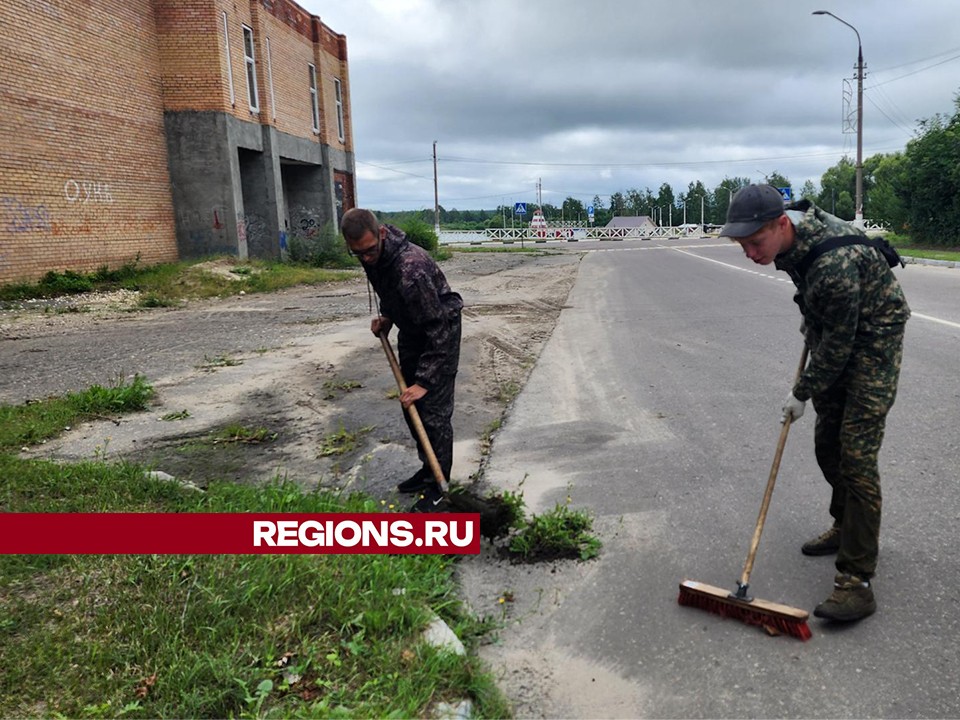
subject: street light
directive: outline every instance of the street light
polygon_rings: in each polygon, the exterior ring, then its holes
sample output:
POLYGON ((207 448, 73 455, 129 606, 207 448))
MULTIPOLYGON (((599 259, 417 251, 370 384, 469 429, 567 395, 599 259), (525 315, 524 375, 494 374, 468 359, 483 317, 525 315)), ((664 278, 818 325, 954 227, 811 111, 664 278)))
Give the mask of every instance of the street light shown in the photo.
POLYGON ((857 141, 855 217, 854 226, 863 229, 863 208, 862 143, 863 105, 863 59, 861 38, 858 31, 854 26, 828 11, 819 10, 811 13, 815 15, 828 15, 851 28, 857 34, 858 44, 857 79, 858 83, 857 98, 857 141))

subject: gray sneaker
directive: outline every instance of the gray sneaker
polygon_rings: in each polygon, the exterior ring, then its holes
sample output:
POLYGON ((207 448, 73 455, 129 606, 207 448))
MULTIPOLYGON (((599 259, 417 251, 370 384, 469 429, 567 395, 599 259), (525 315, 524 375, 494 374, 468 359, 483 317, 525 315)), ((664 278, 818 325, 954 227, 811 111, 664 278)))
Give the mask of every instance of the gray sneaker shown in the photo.
POLYGON ((833 592, 828 599, 816 606, 813 614, 817 617, 842 622, 850 622, 859 620, 872 614, 876 611, 876 603, 872 589, 869 582, 855 575, 842 573, 836 575, 833 592))
POLYGON ((839 551, 841 537, 841 529, 839 525, 834 524, 831 528, 818 537, 803 544, 801 548, 802 553, 809 556, 819 556, 833 554, 839 551))

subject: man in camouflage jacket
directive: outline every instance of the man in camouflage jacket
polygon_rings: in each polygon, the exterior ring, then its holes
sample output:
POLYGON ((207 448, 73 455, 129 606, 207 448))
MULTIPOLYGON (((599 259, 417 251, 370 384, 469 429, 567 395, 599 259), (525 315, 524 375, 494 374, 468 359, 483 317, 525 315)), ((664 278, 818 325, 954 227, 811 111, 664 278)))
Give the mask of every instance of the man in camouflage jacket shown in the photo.
POLYGON ((795 384, 783 409, 783 421, 800 419, 809 398, 816 412, 815 447, 818 464, 833 492, 829 510, 835 522, 829 530, 800 548, 807 555, 837 554, 834 592, 813 611, 816 616, 839 621, 856 621, 876 611, 876 604, 870 581, 876 571, 881 513, 881 496, 878 461, 886 417, 896 398, 905 325, 910 313, 902 288, 879 249, 863 244, 846 245, 824 252, 802 273, 802 260, 813 247, 831 237, 864 234, 847 223, 806 201, 785 207, 780 193, 770 185, 751 185, 738 192, 732 199, 721 235, 739 242, 748 258, 761 265, 772 263, 790 275, 797 288, 795 298, 803 317, 802 329, 811 359, 795 384))
POLYGON ((408 241, 404 233, 391 225, 381 225, 370 210, 357 208, 346 211, 341 222, 341 231, 352 254, 360 259, 363 269, 379 300, 378 315, 370 322, 373 335, 388 334, 394 325, 398 328, 398 346, 399 362, 407 388, 400 397, 405 419, 417 446, 422 466, 411 478, 398 484, 398 491, 420 495, 413 508, 417 512, 441 509, 442 495, 430 470, 426 455, 407 411, 414 402, 445 479, 449 480, 453 458, 453 427, 454 395, 460 348, 462 299, 458 293, 452 291, 438 265, 424 249, 408 241))

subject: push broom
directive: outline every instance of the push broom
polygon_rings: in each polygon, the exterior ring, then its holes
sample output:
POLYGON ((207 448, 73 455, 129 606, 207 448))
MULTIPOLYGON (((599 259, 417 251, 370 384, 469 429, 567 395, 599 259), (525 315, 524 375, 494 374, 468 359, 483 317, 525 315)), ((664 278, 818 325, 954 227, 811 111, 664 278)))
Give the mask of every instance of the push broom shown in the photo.
MULTIPOLYGON (((787 634, 805 641, 812 636, 807 620, 810 613, 801 609, 749 597, 748 592, 750 578, 776 480, 791 421, 789 417, 783 422, 759 515, 741 576, 735 591, 730 592, 718 587, 690 580, 682 580, 678 600, 680 605, 699 608, 726 618, 732 618, 751 625, 760 626, 772 634, 787 634)), ((797 372, 797 378, 806 366, 808 351, 805 345, 797 372)))

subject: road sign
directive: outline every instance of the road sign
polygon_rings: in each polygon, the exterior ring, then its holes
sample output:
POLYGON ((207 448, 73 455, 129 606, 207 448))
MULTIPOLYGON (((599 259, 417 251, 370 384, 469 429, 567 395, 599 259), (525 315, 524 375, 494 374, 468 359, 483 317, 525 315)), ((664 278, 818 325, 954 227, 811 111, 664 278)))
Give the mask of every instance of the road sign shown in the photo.
POLYGON ((519 214, 522 215, 526 214, 526 204, 522 202, 516 202, 514 210, 515 214, 519 214))
POLYGON ((792 187, 784 187, 782 188, 777 188, 780 193, 785 201, 792 201, 792 187))
POLYGON ((587 209, 587 213, 590 218, 594 217, 594 206, 590 205, 587 209))

